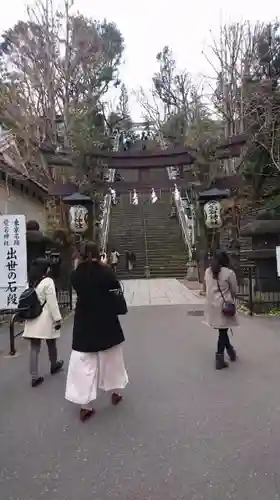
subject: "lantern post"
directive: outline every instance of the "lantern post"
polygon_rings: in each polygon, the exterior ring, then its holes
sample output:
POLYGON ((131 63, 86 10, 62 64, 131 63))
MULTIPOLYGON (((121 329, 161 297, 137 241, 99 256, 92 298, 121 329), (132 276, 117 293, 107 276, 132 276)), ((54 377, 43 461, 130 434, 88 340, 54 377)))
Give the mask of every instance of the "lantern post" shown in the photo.
POLYGON ((202 284, 204 280, 204 273, 209 263, 209 259, 212 253, 220 247, 220 231, 223 225, 221 205, 220 201, 230 196, 230 190, 226 189, 225 190, 214 188, 198 193, 198 208, 201 215, 199 218, 199 225, 198 229, 199 239, 197 253, 197 257, 199 273, 199 280, 202 284))

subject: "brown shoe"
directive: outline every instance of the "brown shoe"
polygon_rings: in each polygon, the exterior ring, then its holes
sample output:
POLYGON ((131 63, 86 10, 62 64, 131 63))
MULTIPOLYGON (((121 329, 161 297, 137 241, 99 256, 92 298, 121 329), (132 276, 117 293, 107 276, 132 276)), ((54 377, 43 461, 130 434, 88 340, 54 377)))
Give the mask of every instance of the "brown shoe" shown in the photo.
POLYGON ((112 404, 116 406, 117 405, 123 400, 123 397, 119 394, 114 392, 112 395, 112 404))
POLYGON ((95 410, 93 409, 81 409, 80 412, 80 418, 81 422, 85 422, 86 421, 95 414, 95 410))

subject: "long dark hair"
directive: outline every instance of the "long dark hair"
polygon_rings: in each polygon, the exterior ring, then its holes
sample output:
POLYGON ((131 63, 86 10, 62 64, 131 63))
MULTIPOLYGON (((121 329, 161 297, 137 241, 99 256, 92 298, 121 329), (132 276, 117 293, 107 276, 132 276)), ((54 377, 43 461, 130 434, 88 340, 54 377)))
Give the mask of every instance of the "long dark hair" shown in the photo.
POLYGON ((230 267, 230 260, 228 254, 224 251, 217 251, 214 255, 211 264, 211 268, 213 276, 214 279, 218 279, 220 272, 222 267, 230 267))
POLYGON ((84 262, 89 262, 93 260, 95 260, 99 261, 100 259, 100 253, 98 245, 94 242, 93 241, 89 241, 87 242, 86 242, 81 246, 80 253, 81 260, 84 262))
POLYGON ((29 286, 34 287, 38 285, 41 280, 45 277, 50 266, 50 262, 47 259, 43 258, 36 258, 31 264, 31 266, 29 272, 29 286))

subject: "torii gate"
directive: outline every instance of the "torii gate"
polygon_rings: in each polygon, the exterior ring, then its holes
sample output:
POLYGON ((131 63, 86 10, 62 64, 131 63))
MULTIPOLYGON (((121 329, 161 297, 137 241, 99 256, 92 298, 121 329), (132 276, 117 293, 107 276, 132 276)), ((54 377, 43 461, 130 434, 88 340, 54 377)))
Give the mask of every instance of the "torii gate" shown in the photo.
MULTIPOLYGON (((168 148, 164 150, 146 151, 134 151, 118 152, 104 151, 100 149, 94 149, 85 155, 87 161, 100 161, 107 165, 109 169, 119 170, 144 171, 150 169, 165 169, 171 166, 177 166, 190 165, 195 163, 198 153, 194 148, 190 150, 180 146, 175 148, 168 148)), ((212 150, 209 161, 228 159, 240 156, 242 148, 246 143, 246 137, 243 135, 237 135, 221 143, 212 150)), ((41 146, 41 150, 45 157, 49 165, 56 166, 71 167, 75 167, 73 161, 69 152, 65 151, 56 152, 56 148, 52 146, 41 146)), ((127 182, 123 181, 117 183, 117 188, 119 192, 127 192, 133 189, 143 190, 150 189, 150 184, 143 178, 127 182)), ((168 189, 174 185, 174 181, 168 179, 164 180, 163 179, 152 187, 156 188, 168 189)), ((108 182, 96 180, 95 185, 98 190, 104 191, 108 189, 108 182)), ((182 188, 190 185, 190 180, 179 179, 178 182, 182 188)), ((62 195, 71 194, 71 190, 66 192, 64 188, 62 195)), ((56 184, 56 196, 60 187, 56 184)))

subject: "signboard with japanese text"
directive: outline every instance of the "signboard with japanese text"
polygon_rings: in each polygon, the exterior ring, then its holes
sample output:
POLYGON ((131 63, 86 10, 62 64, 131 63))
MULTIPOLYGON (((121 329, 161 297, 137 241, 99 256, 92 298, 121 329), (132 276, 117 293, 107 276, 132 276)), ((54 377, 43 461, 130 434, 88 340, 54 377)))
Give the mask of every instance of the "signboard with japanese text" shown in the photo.
POLYGON ((24 215, 0 215, 0 309, 16 309, 18 304, 18 299, 21 294, 27 287, 27 257, 26 234, 26 221, 24 215))

